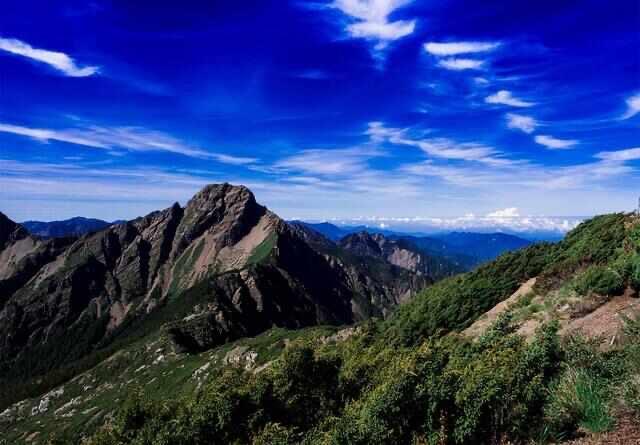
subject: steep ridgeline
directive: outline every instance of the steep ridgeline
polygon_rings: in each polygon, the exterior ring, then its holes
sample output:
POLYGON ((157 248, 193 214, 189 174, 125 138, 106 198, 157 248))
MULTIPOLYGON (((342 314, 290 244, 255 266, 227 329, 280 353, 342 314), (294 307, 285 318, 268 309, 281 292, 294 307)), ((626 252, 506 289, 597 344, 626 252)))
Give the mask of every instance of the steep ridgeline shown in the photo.
POLYGON ((275 325, 292 328, 320 324, 345 324, 375 316, 384 317, 395 306, 429 283, 429 279, 380 261, 345 261, 335 252, 320 252, 311 246, 300 233, 257 202, 248 188, 224 184, 208 186, 193 197, 183 209, 179 205, 72 240, 42 240, 31 236, 21 227, 3 216, 0 220, 0 286, 3 291, 0 303, 0 381, 20 381, 66 366, 119 340, 139 336, 163 328, 180 350, 201 350, 241 336, 257 334, 275 325))
POLYGON ((43 240, 32 236, 20 225, 7 218, 4 214, 0 213, 0 311, 11 295, 23 286, 46 264, 52 261, 68 246, 74 241, 70 238, 64 238, 52 240, 43 240))
POLYGON ((21 224, 30 234, 44 238, 49 238, 79 236, 96 231, 101 230, 113 224, 102 220, 90 218, 79 217, 75 217, 66 220, 45 222, 41 221, 26 221, 21 224))
POLYGON ((390 239, 381 234, 373 234, 363 231, 343 237, 339 242, 340 247, 361 256, 368 256, 383 259, 389 263, 421 275, 427 276, 436 280, 465 271, 463 267, 441 256, 430 255, 424 250, 419 248, 416 244, 404 239, 390 239))

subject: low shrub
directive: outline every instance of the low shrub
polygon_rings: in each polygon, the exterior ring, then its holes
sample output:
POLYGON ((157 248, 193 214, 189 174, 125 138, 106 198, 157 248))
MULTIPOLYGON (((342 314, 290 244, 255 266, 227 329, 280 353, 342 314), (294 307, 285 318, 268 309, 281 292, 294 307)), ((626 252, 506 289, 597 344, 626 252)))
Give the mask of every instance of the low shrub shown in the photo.
POLYGON ((602 295, 615 295, 623 292, 624 288, 624 281, 621 275, 610 268, 601 266, 592 266, 579 276, 575 283, 576 291, 585 296, 591 292, 602 295))

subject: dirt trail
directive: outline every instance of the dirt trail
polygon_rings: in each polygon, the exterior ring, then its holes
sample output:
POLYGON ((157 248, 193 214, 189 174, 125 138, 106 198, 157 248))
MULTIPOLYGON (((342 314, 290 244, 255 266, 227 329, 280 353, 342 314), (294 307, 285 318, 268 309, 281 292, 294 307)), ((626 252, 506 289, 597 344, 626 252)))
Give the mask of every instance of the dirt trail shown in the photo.
POLYGON ((495 306, 470 326, 462 332, 463 335, 471 337, 477 337, 483 334, 496 319, 512 305, 516 303, 520 298, 532 292, 534 286, 537 278, 532 278, 520 286, 521 287, 508 298, 495 306))

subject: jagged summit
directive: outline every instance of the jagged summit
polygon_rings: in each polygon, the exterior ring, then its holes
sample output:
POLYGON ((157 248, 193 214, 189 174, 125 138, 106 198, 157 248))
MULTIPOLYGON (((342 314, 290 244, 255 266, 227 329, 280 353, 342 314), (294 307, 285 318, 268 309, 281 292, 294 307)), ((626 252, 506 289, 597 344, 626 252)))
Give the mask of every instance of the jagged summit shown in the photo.
POLYGON ((217 249, 234 244, 249 232, 267 212, 266 208, 256 203, 253 193, 247 188, 243 186, 234 186, 227 183, 207 185, 200 191, 186 204, 181 222, 177 229, 174 241, 172 257, 176 258, 188 244, 208 230, 215 227, 215 244, 217 249))

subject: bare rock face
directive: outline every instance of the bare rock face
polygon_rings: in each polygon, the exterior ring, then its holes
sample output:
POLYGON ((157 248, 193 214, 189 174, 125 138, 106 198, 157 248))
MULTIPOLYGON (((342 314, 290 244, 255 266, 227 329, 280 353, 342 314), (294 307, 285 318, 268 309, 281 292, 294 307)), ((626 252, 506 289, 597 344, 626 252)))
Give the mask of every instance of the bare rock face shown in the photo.
POLYGON ((8 219, 4 214, 0 213, 0 310, 9 298, 13 294, 26 283, 46 264, 50 262, 71 243, 73 239, 65 238, 50 240, 43 240, 32 236, 20 225, 8 219))
POLYGON ((336 245, 320 247, 257 202, 247 187, 219 184, 205 187, 182 208, 178 205, 77 238, 44 240, 32 237, 19 225, 0 214, 0 381, 4 376, 41 374, 84 357, 116 338, 146 331, 150 318, 161 324, 180 350, 200 350, 246 335, 255 335, 273 326, 299 327, 322 323, 343 324, 373 316, 381 317, 430 281, 379 259, 342 254, 336 245))
POLYGON ((262 215, 266 212, 265 208, 257 204, 253 195, 246 187, 241 186, 237 187, 226 184, 220 185, 209 185, 195 195, 188 203, 184 211, 184 216, 176 232, 173 244, 172 257, 177 258, 189 244, 208 231, 214 236, 214 247, 218 250, 226 246, 237 243, 258 221, 262 215))
POLYGON ((25 238, 29 237, 28 232, 20 225, 10 220, 7 216, 0 212, 0 250, 4 249, 8 245, 15 242, 25 238))

